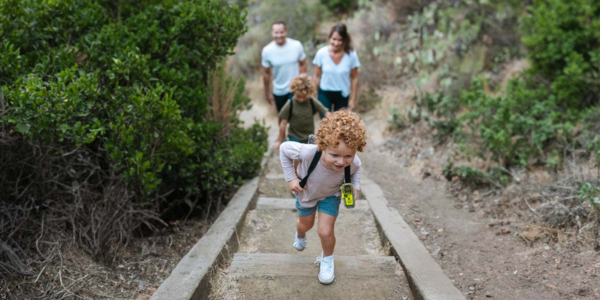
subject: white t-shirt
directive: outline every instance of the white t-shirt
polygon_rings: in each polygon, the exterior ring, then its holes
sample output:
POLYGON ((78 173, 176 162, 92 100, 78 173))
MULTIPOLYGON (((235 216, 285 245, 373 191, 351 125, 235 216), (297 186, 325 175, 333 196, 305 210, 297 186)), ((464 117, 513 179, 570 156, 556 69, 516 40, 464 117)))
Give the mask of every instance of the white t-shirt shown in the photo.
MULTIPOLYGON (((338 171, 326 169, 319 161, 309 177, 303 191, 297 194, 300 206, 308 208, 314 207, 318 201, 330 196, 341 196, 340 186, 344 183, 345 175, 344 170, 338 171)), ((313 144, 305 144, 287 141, 281 144, 280 149, 280 158, 286 181, 297 178, 294 171, 293 160, 301 161, 297 168, 298 174, 302 179, 306 176, 308 169, 317 150, 317 145, 313 144)), ((361 168, 361 161, 356 154, 353 161, 350 166, 351 182, 357 190, 360 190, 361 168)))
POLYGON ((292 79, 299 74, 299 66, 298 62, 306 59, 306 55, 302 43, 296 40, 290 38, 286 38, 286 43, 282 46, 277 45, 274 40, 262 49, 262 66, 266 68, 273 68, 273 94, 280 96, 289 93, 289 85, 292 79))
POLYGON ((350 51, 350 54, 345 53, 340 63, 336 65, 329 54, 329 46, 326 46, 318 50, 313 61, 314 65, 318 66, 322 69, 322 73, 320 83, 320 88, 325 91, 341 91, 343 97, 349 97, 351 85, 350 78, 350 73, 352 69, 360 67, 360 62, 355 51, 350 51))

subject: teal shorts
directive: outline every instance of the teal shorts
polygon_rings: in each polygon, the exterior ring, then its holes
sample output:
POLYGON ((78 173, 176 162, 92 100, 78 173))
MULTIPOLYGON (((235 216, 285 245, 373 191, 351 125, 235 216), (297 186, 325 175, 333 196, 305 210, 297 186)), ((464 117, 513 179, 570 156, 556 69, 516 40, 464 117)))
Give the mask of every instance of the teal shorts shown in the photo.
POLYGON ((299 203, 298 197, 296 197, 296 207, 300 216, 304 217, 312 215, 318 208, 318 211, 332 216, 337 217, 339 212, 339 208, 341 201, 340 197, 333 196, 329 196, 322 200, 319 200, 315 206, 310 208, 301 207, 299 203))

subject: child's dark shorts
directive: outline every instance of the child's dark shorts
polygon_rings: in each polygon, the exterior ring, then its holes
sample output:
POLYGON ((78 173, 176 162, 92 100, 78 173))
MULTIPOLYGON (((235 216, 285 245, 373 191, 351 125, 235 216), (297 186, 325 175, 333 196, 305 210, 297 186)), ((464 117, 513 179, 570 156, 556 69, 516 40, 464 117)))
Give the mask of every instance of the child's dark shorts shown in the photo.
POLYGON ((301 207, 299 203, 298 197, 296 197, 296 207, 300 216, 302 217, 311 216, 318 208, 318 211, 332 216, 337 217, 339 212, 339 208, 341 201, 340 197, 333 196, 329 196, 322 200, 319 200, 315 206, 310 208, 301 207))

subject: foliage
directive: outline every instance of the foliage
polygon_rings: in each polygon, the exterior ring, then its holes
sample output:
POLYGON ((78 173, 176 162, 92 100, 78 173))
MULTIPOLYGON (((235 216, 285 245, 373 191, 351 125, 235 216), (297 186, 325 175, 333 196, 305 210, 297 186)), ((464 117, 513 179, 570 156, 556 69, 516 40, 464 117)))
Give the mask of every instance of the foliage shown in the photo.
POLYGON ((600 2, 592 0, 579 0, 573 1, 555 0, 545 1, 536 0, 529 8, 530 14, 523 19, 524 31, 523 43, 528 47, 531 66, 530 73, 535 76, 540 76, 546 79, 554 92, 558 103, 563 109, 578 110, 596 104, 600 97, 600 71, 598 67, 600 63, 600 2))
MULTIPOLYGON (((412 38, 406 48, 411 49, 405 56, 397 58, 396 62, 404 71, 422 75, 427 81, 433 72, 441 88, 436 93, 420 96, 415 103, 420 107, 412 120, 426 119, 440 141, 446 136, 453 136, 465 153, 475 153, 483 159, 491 158, 501 170, 517 165, 527 167, 537 163, 558 171, 563 162, 561 146, 574 139, 575 125, 593 116, 595 109, 589 107, 598 102, 598 60, 600 56, 599 29, 600 24, 597 20, 600 8, 596 1, 582 0, 574 1, 552 0, 548 1, 534 1, 527 8, 527 14, 518 19, 518 13, 524 6, 518 1, 458 1, 455 5, 434 1, 423 7, 422 12, 409 17, 412 38), (467 82, 463 81, 484 70, 495 70, 489 63, 497 64, 519 55, 521 47, 509 45, 518 41, 514 36, 502 37, 522 23, 521 33, 523 44, 529 52, 531 67, 522 76, 508 81, 503 94, 494 95, 489 81, 478 79, 467 82)), ((589 138, 580 138, 582 146, 590 152, 599 150, 598 135, 588 131, 589 138)), ((445 169, 448 174, 459 174, 466 179, 477 181, 480 176, 473 172, 453 167, 445 169)))
POLYGON ((337 13, 347 11, 357 5, 358 0, 321 0, 321 3, 331 11, 335 13, 337 13))
POLYGON ((399 72, 409 74, 419 75, 427 80, 435 71, 435 78, 444 89, 452 91, 468 86, 471 76, 485 70, 497 71, 496 66, 500 63, 521 55, 518 43, 520 37, 516 34, 518 25, 518 14, 522 5, 519 1, 497 0, 493 1, 431 1, 417 12, 408 16, 407 21, 409 27, 399 45, 402 54, 397 56, 394 63, 399 72))
MULTIPOLYGON (((0 165, 7 163, 4 151, 15 151, 14 144, 24 144, 32 156, 0 169, 0 177, 12 181, 0 188, 2 201, 11 205, 24 205, 26 199, 36 205, 51 198, 50 206, 69 207, 70 200, 81 199, 71 187, 71 177, 61 165, 61 157, 75 155, 88 162, 80 165, 82 174, 104 174, 80 178, 93 195, 108 193, 107 186, 118 186, 126 195, 120 199, 142 209, 166 217, 182 216, 181 207, 202 208, 213 198, 256 173, 266 146, 266 128, 258 124, 247 130, 241 128, 235 111, 248 107, 249 98, 243 96, 244 82, 230 77, 217 65, 230 54, 238 39, 246 30, 245 24, 246 12, 219 0, 169 1, 150 0, 121 2, 82 0, 51 1, 9 0, 0 2, 0 103, 0 149, 3 153, 0 165), (45 194, 30 183, 34 181, 57 184, 54 191, 45 194), (25 165, 42 159, 57 165, 44 166, 46 172, 25 165), (207 86, 216 77, 221 91, 216 93, 207 86), (214 114, 215 103, 225 103, 219 117, 214 114), (13 176, 18 169, 31 173, 13 176)), ((57 213, 69 214, 70 210, 51 210, 57 213)), ((111 243, 103 243, 101 251, 111 243)), ((125 207, 121 204, 110 207, 125 207)))
POLYGON ((442 173, 449 182, 455 177, 466 185, 472 189, 491 186, 500 187, 510 182, 510 178, 499 168, 493 168, 487 172, 484 172, 465 165, 455 166, 452 160, 448 159, 447 163, 442 166, 442 173))
POLYGON ((395 130, 398 130, 403 129, 407 127, 407 123, 403 114, 399 113, 398 109, 396 108, 388 108, 389 116, 387 121, 390 126, 395 130))
POLYGON ((315 40, 322 37, 317 36, 317 26, 322 20, 326 20, 329 16, 327 8, 317 0, 306 0, 302 1, 286 0, 265 0, 261 2, 258 12, 262 19, 264 24, 263 31, 270 34, 271 30, 271 24, 275 21, 281 20, 285 21, 288 34, 288 36, 303 42, 305 48, 309 48, 313 44, 315 40))
POLYGON ((543 158, 546 147, 552 141, 562 135, 568 135, 573 127, 566 117, 559 109, 555 101, 555 97, 542 87, 536 87, 518 79, 509 82, 504 96, 495 97, 486 95, 481 80, 474 81, 472 89, 463 93, 460 100, 468 108, 469 112, 460 118, 472 128, 473 132, 478 132, 481 139, 481 149, 492 153, 494 159, 504 166, 519 164, 523 166, 528 166, 532 158, 543 158))
POLYGON ((594 210, 598 213, 600 213, 600 187, 589 182, 583 183, 578 183, 579 188, 578 191, 578 198, 583 201, 588 202, 594 210))

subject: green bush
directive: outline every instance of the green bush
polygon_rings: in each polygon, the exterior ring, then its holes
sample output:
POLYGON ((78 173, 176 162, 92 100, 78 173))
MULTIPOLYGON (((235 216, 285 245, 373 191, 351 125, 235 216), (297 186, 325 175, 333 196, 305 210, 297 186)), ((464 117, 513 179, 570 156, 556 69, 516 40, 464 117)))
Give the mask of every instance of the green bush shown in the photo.
POLYGON ((526 166, 535 161, 529 160, 543 158, 546 147, 561 134, 568 134, 573 127, 566 117, 560 110, 554 97, 542 86, 535 87, 530 83, 516 79, 510 81, 507 87, 505 95, 496 97, 486 95, 481 80, 475 80, 472 84, 472 89, 464 92, 461 97, 461 101, 470 111, 460 118, 472 127, 472 132, 478 133, 481 140, 481 147, 483 151, 489 151, 493 154, 493 158, 504 166, 518 164, 526 166))
MULTIPOLYGON (((122 180, 130 196, 124 198, 164 216, 182 216, 181 207, 205 207, 208 201, 257 173, 266 145, 266 128, 258 124, 246 130, 239 127, 236 111, 248 107, 250 99, 242 95, 244 88, 243 79, 235 85, 233 79, 219 71, 231 98, 227 120, 217 120, 211 114, 211 108, 215 103, 208 100, 211 95, 208 87, 217 65, 232 52, 237 40, 245 31, 246 11, 217 0, 169 1, 108 1, 74 0, 57 1, 7 0, 0 3, 0 148, 12 151, 16 140, 29 145, 34 161, 44 158, 59 164, 60 157, 82 152, 94 158, 94 163, 80 166, 91 173, 108 175, 113 180, 122 180)), ((62 193, 46 194, 25 187, 32 182, 16 180, 10 188, 0 187, 1 201, 17 205, 25 199, 41 202, 53 197, 61 204, 70 201, 64 194, 73 193, 71 177, 59 172, 70 172, 58 166, 40 174, 47 177, 45 183, 53 182, 62 193)), ((0 169, 0 178, 10 178, 17 167, 0 169)), ((99 195, 103 193, 102 184, 109 177, 102 177, 93 185, 99 195)), ((39 171, 34 165, 25 169, 33 174, 39 171)))
POLYGON ((281 20, 285 21, 289 37, 296 39, 302 42, 306 50, 310 50, 311 43, 315 40, 321 38, 327 38, 317 36, 317 26, 321 21, 325 20, 329 17, 329 13, 325 7, 317 0, 296 1, 290 0, 265 0, 261 2, 258 13, 264 21, 264 32, 270 35, 271 29, 271 24, 275 21, 281 20))
POLYGON ((600 72, 598 68, 600 61, 600 2, 592 0, 577 0, 573 1, 555 0, 535 0, 529 8, 530 14, 523 18, 524 30, 523 43, 528 47, 531 66, 530 73, 534 76, 542 76, 548 81, 554 93, 561 108, 576 111, 597 103, 600 97, 600 72))
POLYGON ((357 6, 358 2, 357 0, 321 0, 321 3, 331 11, 335 13, 343 12, 347 11, 356 6, 357 6))

